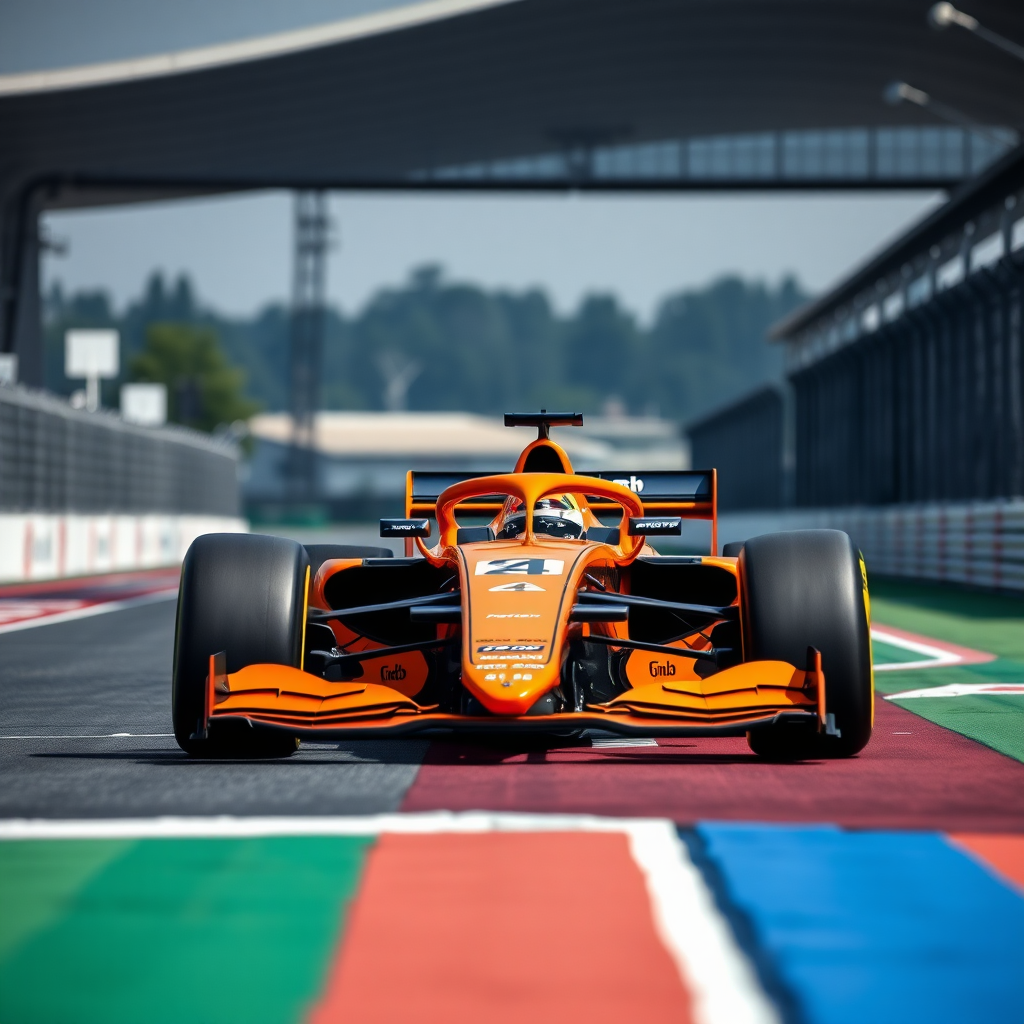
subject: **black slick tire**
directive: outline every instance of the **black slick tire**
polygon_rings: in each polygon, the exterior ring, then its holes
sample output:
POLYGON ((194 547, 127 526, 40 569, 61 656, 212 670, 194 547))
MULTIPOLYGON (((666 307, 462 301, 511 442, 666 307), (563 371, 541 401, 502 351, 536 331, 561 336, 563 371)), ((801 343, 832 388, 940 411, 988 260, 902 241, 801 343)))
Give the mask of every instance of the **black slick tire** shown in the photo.
POLYGON ((295 752, 296 738, 275 729, 230 722, 215 723, 204 740, 197 737, 203 711, 210 654, 226 651, 229 674, 251 664, 270 663, 301 667, 303 634, 309 561, 304 547, 284 538, 244 534, 208 534, 195 539, 184 558, 178 599, 172 679, 172 716, 176 742, 190 755, 204 757, 282 757, 295 752))
POLYGON ((738 558, 742 598, 744 660, 782 660, 801 668, 806 666, 808 646, 820 650, 826 691, 826 711, 832 715, 840 736, 825 735, 803 725, 779 724, 747 732, 748 745, 759 755, 776 759, 852 756, 865 747, 871 735, 874 699, 868 614, 867 582, 863 562, 847 534, 832 530, 810 530, 764 535, 747 540, 738 558))

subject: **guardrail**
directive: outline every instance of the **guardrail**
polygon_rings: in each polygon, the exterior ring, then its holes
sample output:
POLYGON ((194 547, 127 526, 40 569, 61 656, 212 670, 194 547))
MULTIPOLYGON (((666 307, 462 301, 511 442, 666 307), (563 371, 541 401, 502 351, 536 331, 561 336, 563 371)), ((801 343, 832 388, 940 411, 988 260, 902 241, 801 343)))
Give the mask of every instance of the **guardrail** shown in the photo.
POLYGON ((719 522, 720 542, 742 541, 758 534, 796 529, 829 528, 845 530, 862 550, 870 574, 944 581, 1003 590, 1024 591, 1024 499, 954 504, 907 505, 876 508, 817 509, 723 514, 719 522))

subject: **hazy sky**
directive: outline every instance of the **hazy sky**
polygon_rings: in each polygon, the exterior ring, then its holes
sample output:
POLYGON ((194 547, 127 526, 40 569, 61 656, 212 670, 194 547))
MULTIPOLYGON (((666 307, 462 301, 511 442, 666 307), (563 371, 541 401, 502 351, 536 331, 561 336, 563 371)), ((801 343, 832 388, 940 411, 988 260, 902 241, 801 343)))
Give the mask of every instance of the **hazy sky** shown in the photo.
MULTIPOLYGON (((416 265, 442 263, 452 278, 517 289, 542 285, 564 312, 589 291, 612 291, 645 319, 664 295, 679 288, 700 285, 728 272, 775 282, 789 272, 817 292, 838 279, 937 202, 933 194, 870 195, 680 196, 435 196, 333 195, 331 205, 339 242, 329 262, 329 298, 351 313, 379 287, 402 282, 416 265)), ((291 198, 286 192, 49 214, 45 221, 50 236, 68 242, 68 254, 45 259, 45 281, 60 280, 66 288, 106 288, 120 305, 138 295, 150 271, 189 272, 203 301, 227 313, 250 313, 269 300, 288 298, 291 275, 291 198)))

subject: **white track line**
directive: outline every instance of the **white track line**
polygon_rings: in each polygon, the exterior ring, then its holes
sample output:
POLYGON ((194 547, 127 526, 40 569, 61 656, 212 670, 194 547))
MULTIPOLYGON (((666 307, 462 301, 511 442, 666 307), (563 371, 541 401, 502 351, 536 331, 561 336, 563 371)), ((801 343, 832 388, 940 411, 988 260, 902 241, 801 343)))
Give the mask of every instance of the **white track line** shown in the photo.
POLYGON ((898 700, 922 698, 940 698, 979 695, 991 695, 1004 696, 1009 695, 1024 696, 1024 683, 1007 683, 992 682, 988 683, 956 683, 935 687, 918 689, 885 695, 885 700, 898 700))
POLYGON ((963 660, 959 654, 889 633, 882 629, 871 628, 871 638, 885 644, 928 656, 927 660, 875 664, 874 671, 894 671, 935 667, 943 667, 956 664, 963 660))
POLYGON ((719 911, 699 869, 694 865, 672 822, 662 819, 620 819, 581 815, 547 815, 479 812, 434 812, 419 814, 390 814, 343 817, 168 817, 144 819, 74 820, 0 820, 0 840, 176 838, 207 838, 273 836, 374 836, 384 832, 412 834, 450 833, 568 831, 619 832, 627 835, 631 853, 645 880, 655 925, 694 1001, 694 1018, 701 1024, 778 1024, 780 1017, 759 984, 753 970, 719 911))
POLYGON ((50 740, 120 738, 164 738, 173 737, 174 734, 136 734, 123 732, 108 734, 94 734, 18 735, 0 736, 0 740, 50 740))
POLYGON ((0 634, 71 621, 138 606, 168 600, 177 596, 178 588, 176 584, 174 587, 161 590, 130 598, 99 603, 68 611, 7 624, 0 626, 0 634))
POLYGON ((749 962, 737 946, 733 932, 715 905, 713 896, 670 821, 639 821, 627 828, 633 858, 644 874, 655 922, 664 945, 672 955, 685 985, 692 995, 694 1018, 702 1024, 777 1024, 780 1017, 763 991, 749 962))

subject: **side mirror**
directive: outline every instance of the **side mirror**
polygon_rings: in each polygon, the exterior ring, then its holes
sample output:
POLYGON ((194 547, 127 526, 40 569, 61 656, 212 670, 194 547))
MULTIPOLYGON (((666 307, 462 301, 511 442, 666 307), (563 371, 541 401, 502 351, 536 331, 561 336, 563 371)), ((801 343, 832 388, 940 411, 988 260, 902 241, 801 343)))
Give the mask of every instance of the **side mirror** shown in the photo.
POLYGON ((389 519, 380 519, 380 537, 429 537, 431 532, 430 523, 428 518, 416 519, 389 519))
POLYGON ((628 532, 630 536, 657 536, 680 535, 682 531, 682 517, 630 517, 628 532))

